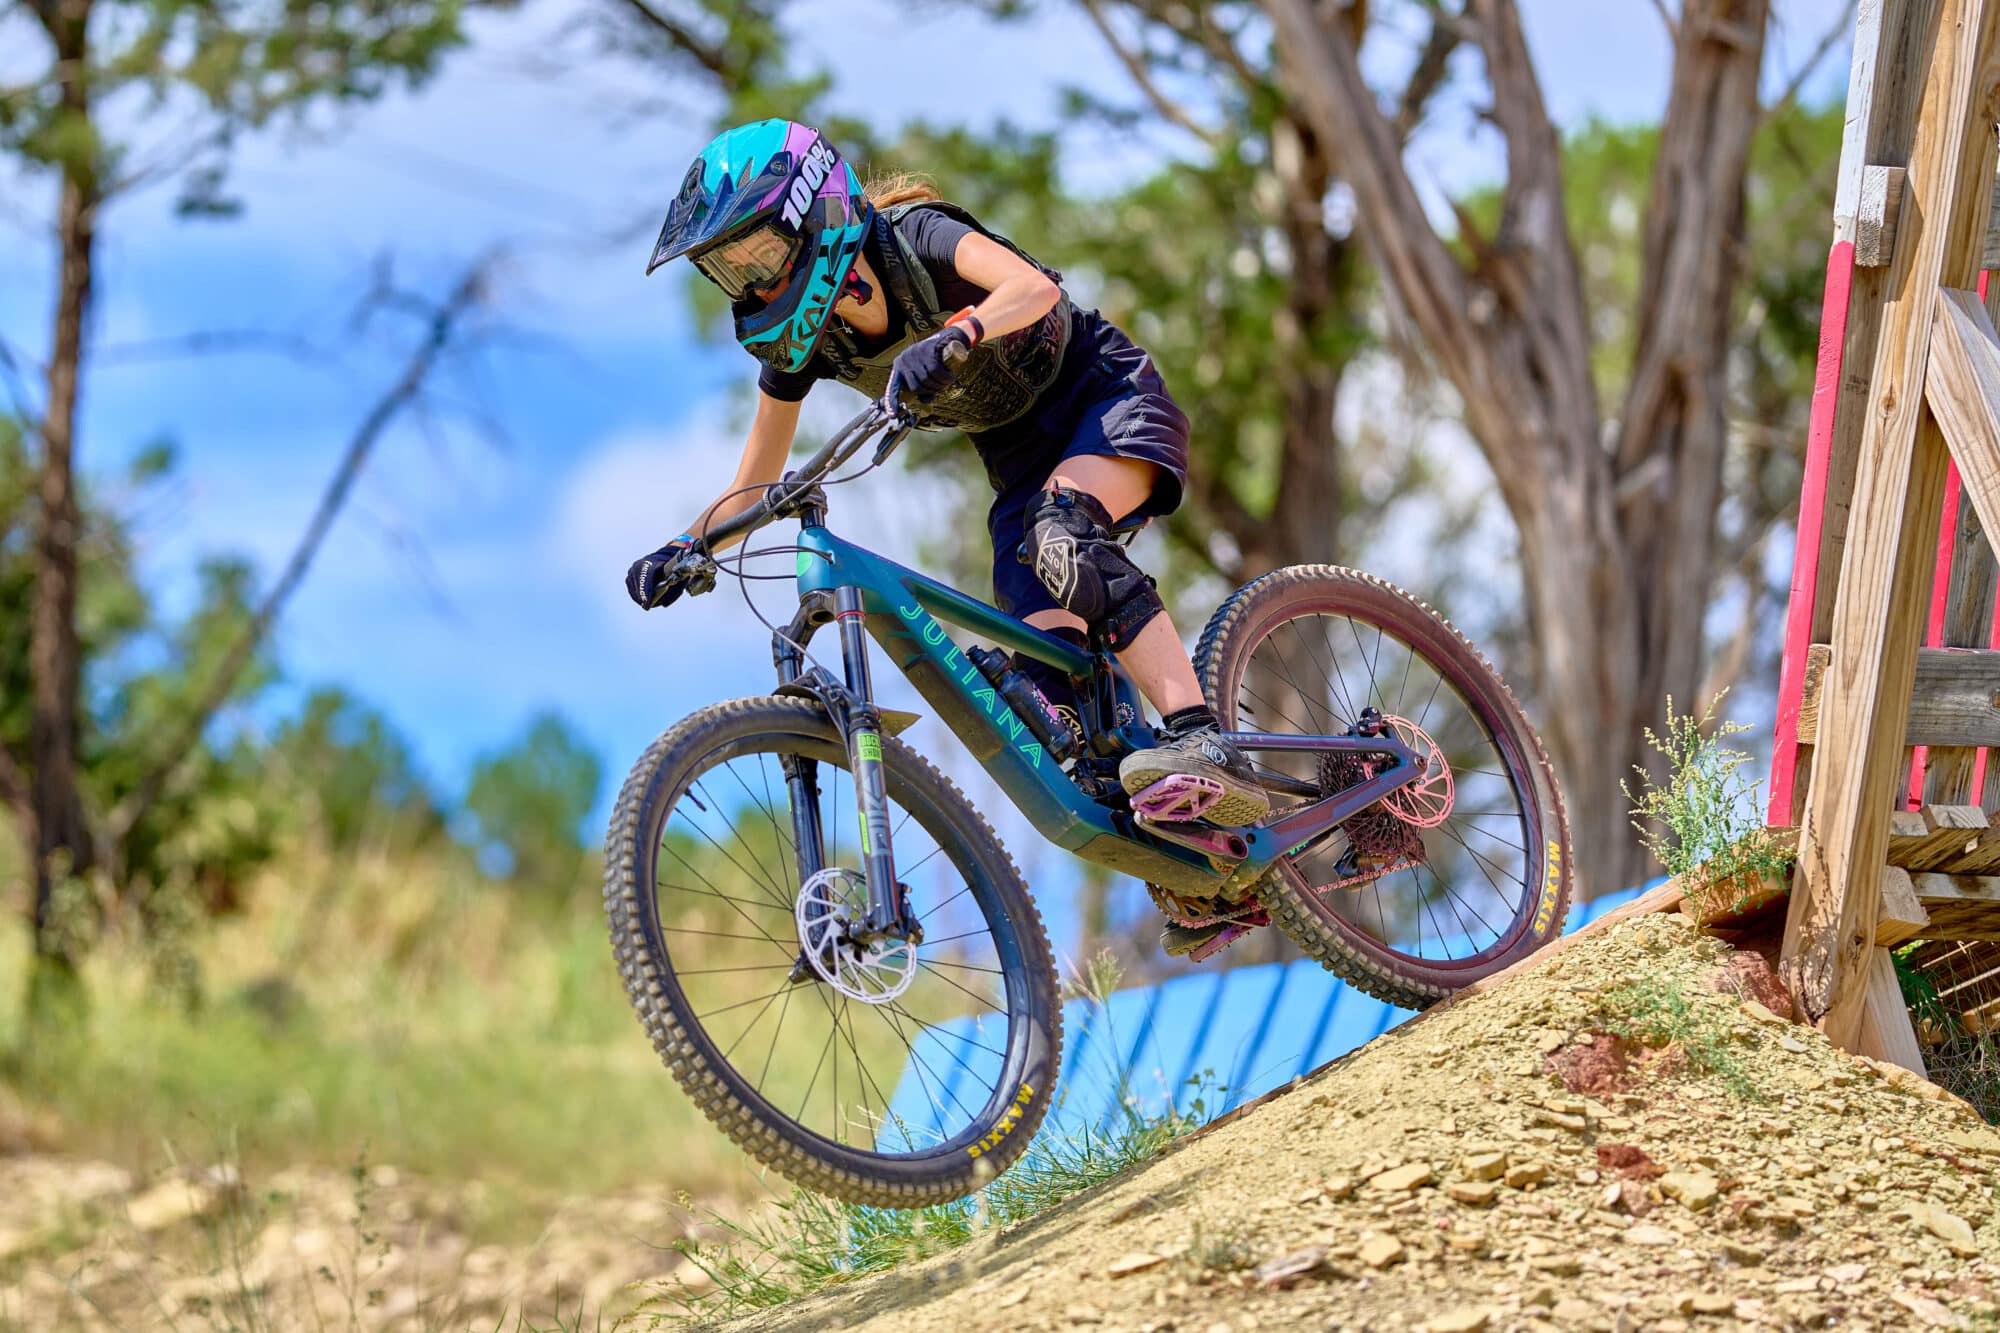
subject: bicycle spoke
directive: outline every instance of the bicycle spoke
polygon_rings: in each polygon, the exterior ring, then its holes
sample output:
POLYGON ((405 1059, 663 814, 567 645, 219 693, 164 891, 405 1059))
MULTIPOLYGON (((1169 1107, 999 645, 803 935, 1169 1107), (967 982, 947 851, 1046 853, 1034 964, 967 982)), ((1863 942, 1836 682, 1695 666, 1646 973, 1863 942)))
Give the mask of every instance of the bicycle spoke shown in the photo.
MULTIPOLYGON (((866 1003, 817 976, 795 984, 790 975, 802 956, 790 921, 809 849, 801 847, 789 809, 790 789, 772 767, 785 749, 737 751, 688 776, 660 828, 654 889, 658 938, 689 952, 688 966, 672 966, 687 1022, 710 1042, 711 1055, 740 1073, 745 1094, 762 1100, 773 1120, 788 1119, 851 1149, 893 1157, 926 1152, 988 1122, 1002 1070, 1019 1057, 1022 1015, 1012 1012, 988 903, 947 832, 891 784, 888 828, 901 880, 924 876, 925 918, 939 933, 919 948, 913 988, 886 1004, 866 1003), (801 988, 810 988, 818 1000, 791 1003, 801 988), (899 1097, 912 1118, 896 1112, 899 1097)), ((853 816, 853 775, 823 749, 815 754, 823 865, 843 870, 839 827, 853 816)))

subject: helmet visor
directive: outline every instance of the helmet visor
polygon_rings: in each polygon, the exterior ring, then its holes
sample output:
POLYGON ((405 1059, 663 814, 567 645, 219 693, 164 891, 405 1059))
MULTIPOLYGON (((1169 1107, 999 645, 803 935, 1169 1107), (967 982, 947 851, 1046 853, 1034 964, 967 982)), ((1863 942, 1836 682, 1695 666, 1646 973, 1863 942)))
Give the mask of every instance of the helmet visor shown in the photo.
POLYGON ((701 272, 733 299, 739 300, 764 293, 781 286, 790 273, 801 247, 802 237, 771 223, 753 229, 690 256, 692 262, 701 272))

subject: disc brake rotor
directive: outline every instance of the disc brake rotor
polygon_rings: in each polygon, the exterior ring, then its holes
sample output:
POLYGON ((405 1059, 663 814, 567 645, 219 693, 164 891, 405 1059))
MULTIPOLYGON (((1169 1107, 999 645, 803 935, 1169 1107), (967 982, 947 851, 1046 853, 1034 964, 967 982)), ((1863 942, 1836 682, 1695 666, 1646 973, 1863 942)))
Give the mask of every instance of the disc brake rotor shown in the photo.
MULTIPOLYGON (((1416 723, 1395 715, 1382 716, 1383 729, 1415 754, 1419 775, 1340 824, 1350 846, 1336 868, 1337 878, 1331 883, 1316 886, 1320 893, 1362 887, 1392 872, 1424 864, 1427 853, 1419 830, 1438 826, 1450 815, 1455 793, 1451 768, 1434 740, 1416 723)), ((1385 760, 1356 752, 1336 752, 1321 755, 1318 774, 1324 791, 1343 791, 1380 774, 1385 760)))
POLYGON ((796 900, 795 915, 803 956, 819 978, 847 997, 869 1004, 886 1004, 900 997, 913 982, 918 962, 913 942, 880 937, 861 944, 853 936, 853 924, 865 916, 869 902, 865 878, 856 870, 833 866, 808 877, 796 900))
POLYGON ((1446 757, 1431 736, 1415 723, 1399 716, 1387 715, 1382 719, 1386 728, 1416 755, 1420 773, 1415 779, 1383 797, 1381 803, 1408 824, 1417 828, 1435 828, 1451 814, 1455 793, 1453 776, 1446 757))

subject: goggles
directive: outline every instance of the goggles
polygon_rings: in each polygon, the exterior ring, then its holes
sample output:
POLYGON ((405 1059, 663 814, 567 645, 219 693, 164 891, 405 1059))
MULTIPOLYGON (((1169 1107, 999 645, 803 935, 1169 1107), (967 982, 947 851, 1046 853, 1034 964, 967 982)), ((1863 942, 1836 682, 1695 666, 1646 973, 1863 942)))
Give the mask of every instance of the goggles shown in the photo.
POLYGON ((689 256, 691 263, 735 301, 759 295, 782 285, 790 273, 801 248, 803 236, 783 232, 775 223, 768 223, 689 256))

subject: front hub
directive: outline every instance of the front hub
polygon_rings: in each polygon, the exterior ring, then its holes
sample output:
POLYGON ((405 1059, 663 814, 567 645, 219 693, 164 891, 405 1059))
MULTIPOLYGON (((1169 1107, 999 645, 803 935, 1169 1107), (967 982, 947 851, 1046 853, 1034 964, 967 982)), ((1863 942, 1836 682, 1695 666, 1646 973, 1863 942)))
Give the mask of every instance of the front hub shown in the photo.
MULTIPOLYGON (((869 899, 865 877, 857 870, 835 867, 817 872, 806 881, 796 900, 795 915, 801 948, 801 962, 817 977, 850 998, 869 1004, 886 1004, 900 997, 913 982, 917 966, 916 944, 911 940, 863 932, 869 899)), ((794 980, 806 980, 806 974, 795 966, 794 980)))

